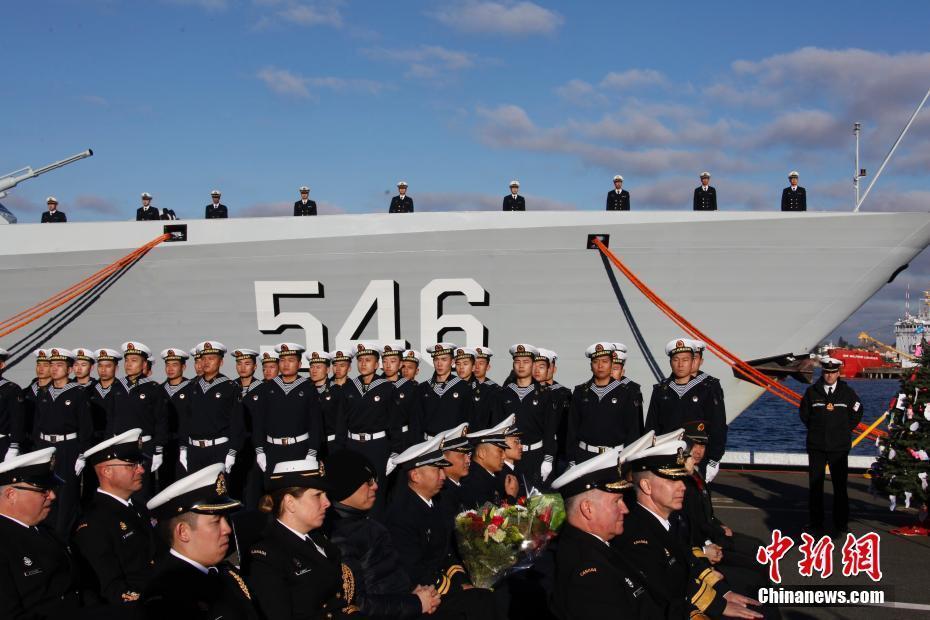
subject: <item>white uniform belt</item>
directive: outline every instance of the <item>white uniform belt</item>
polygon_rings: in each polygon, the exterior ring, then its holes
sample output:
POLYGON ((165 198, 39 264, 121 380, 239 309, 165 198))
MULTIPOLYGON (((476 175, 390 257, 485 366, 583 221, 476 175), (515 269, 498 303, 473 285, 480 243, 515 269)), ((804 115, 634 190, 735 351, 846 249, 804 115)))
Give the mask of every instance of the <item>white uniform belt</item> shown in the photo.
POLYGON ((383 438, 387 436, 387 431, 380 431, 373 433, 363 433, 355 434, 357 433, 348 432, 348 437, 356 441, 364 442, 383 438))
POLYGON ((531 451, 539 449, 543 447, 543 441, 540 441, 533 444, 523 444, 521 449, 525 452, 531 451))
POLYGON ((336 440, 336 435, 337 434, 327 435, 326 440, 328 442, 332 442, 336 440))
POLYGON ((266 436, 266 442, 276 445, 289 445, 299 443, 309 439, 309 433, 305 433, 295 437, 284 437, 274 438, 270 436, 266 436))
POLYGON ((583 450, 596 454, 601 454, 610 450, 613 449, 611 446, 600 446, 588 444, 582 441, 579 441, 578 446, 583 450))
POLYGON ((223 444, 229 441, 227 437, 219 437, 214 439, 199 439, 189 438, 189 442, 191 446, 199 447, 201 448, 214 446, 223 444))
POLYGON ((77 439, 78 435, 77 433, 61 434, 47 434, 41 433, 40 438, 45 441, 52 443, 57 443, 65 441, 77 439))

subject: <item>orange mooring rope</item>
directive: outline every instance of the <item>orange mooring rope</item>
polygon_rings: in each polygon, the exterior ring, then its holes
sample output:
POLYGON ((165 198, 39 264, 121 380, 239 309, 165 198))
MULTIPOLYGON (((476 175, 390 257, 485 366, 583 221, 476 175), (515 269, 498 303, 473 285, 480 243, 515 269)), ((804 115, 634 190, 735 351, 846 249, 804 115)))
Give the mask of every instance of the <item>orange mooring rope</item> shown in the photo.
MULTIPOLYGON (((728 365, 739 370, 744 376, 752 378, 753 382, 763 387, 771 393, 796 407, 800 407, 801 395, 760 372, 705 334, 676 311, 663 300, 639 278, 595 236, 593 243, 623 274, 648 299, 690 336, 704 341, 708 349, 728 365)), ((883 436, 884 432, 877 430, 872 430, 870 436, 883 436)), ((865 424, 861 423, 856 428, 861 431, 869 429, 865 424)))
POLYGON ((110 275, 144 255, 151 249, 172 236, 166 233, 156 238, 70 287, 43 301, 7 319, 0 323, 0 337, 6 336, 31 323, 89 290, 110 275))

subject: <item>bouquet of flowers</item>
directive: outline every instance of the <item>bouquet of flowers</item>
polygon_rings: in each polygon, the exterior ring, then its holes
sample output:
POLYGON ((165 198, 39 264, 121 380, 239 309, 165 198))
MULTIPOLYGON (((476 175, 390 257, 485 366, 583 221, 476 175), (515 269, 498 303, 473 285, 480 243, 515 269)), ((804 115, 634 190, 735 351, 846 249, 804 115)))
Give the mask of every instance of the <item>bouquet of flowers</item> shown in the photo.
POLYGON ((483 588, 490 588, 508 575, 531 566, 555 536, 565 519, 564 503, 560 495, 533 492, 526 498, 520 498, 516 505, 486 503, 477 510, 469 510, 458 514, 455 520, 455 529, 460 555, 474 585, 483 588))

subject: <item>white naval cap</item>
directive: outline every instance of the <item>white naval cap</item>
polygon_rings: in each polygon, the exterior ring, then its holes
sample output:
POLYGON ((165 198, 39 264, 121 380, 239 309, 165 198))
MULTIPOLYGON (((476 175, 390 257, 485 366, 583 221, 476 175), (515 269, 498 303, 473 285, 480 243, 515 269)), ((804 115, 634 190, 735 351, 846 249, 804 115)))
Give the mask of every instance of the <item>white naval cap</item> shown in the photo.
POLYGON ((48 350, 48 361, 73 361, 75 357, 74 352, 68 349, 60 347, 53 347, 48 350))
POLYGON ((46 200, 47 205, 48 204, 58 204, 58 201, 56 197, 52 196, 48 196, 46 200))
POLYGON ((285 342, 275 345, 274 349, 279 358, 287 356, 295 356, 299 358, 303 355, 306 348, 299 344, 290 342, 285 342))
POLYGON ((455 343, 443 342, 438 342, 438 343, 428 346, 426 350, 433 358, 443 355, 453 355, 456 347, 455 343))
POLYGON ((261 354, 261 358, 262 364, 269 363, 278 363, 279 359, 277 352, 270 352, 266 351, 261 354))
POLYGON ((519 343, 511 346, 509 350, 510 355, 515 358, 518 357, 528 357, 535 358, 538 351, 538 349, 532 345, 524 343, 519 343))
POLYGON ((470 440, 467 435, 469 428, 468 422, 459 424, 459 425, 449 430, 438 433, 443 437, 442 448, 444 452, 448 451, 471 452, 472 450, 470 440))
POLYGON ((160 356, 164 362, 173 361, 180 361, 182 362, 186 361, 189 357, 188 353, 181 348, 168 348, 161 351, 160 356))
POLYGON ((378 344, 374 342, 356 342, 354 354, 356 358, 362 355, 373 355, 380 358, 382 347, 378 344))
POLYGON ((710 178, 711 176, 711 174, 707 171, 705 171, 701 173, 700 178, 710 178))
POLYGON ((211 196, 220 196, 221 194, 221 192, 217 189, 215 189, 211 191, 211 196))
POLYGON ((477 358, 483 358, 490 359, 494 354, 493 350, 488 347, 480 346, 475 348, 477 358))
POLYGON ((400 454, 392 457, 388 460, 387 475, 397 466, 406 471, 425 466, 446 467, 452 464, 443 457, 442 443, 444 437, 440 434, 426 441, 413 445, 400 454))
POLYGON ((128 341, 121 344, 120 347, 124 357, 131 354, 139 355, 147 359, 151 356, 151 350, 146 345, 135 341, 128 341))
POLYGON ((595 489, 605 492, 617 494, 633 487, 631 482, 626 479, 631 467, 629 463, 645 446, 646 442, 623 449, 611 448, 596 456, 571 467, 553 481, 552 488, 560 492, 563 497, 567 498, 595 489))
POLYGON ((535 360, 546 360, 550 364, 554 364, 557 360, 558 356, 554 351, 544 348, 537 348, 535 356, 535 360))
POLYGON ((152 199, 152 195, 150 193, 146 192, 142 192, 141 197, 143 199, 152 199))
POLYGON ((48 361, 48 348, 40 348, 33 351, 33 354, 36 358, 36 362, 43 361, 48 361))
POLYGON ((331 362, 332 358, 331 354, 325 351, 317 350, 309 351, 304 354, 304 358, 309 364, 318 363, 323 363, 328 364, 331 362))
POLYGON ((394 356, 399 357, 401 356, 406 348, 406 341, 395 340, 393 341, 383 342, 380 348, 382 357, 394 356))
POLYGON ((114 349, 108 348, 99 348, 96 352, 96 356, 97 362, 105 362, 103 361, 117 362, 123 358, 122 353, 114 349))
POLYGON ((94 350, 86 347, 79 347, 73 350, 75 360, 90 361, 88 362, 95 363, 97 360, 97 356, 94 350))
POLYGON ((628 347, 624 344, 619 342, 615 342, 611 344, 613 345, 615 351, 620 351, 624 353, 628 353, 628 347))
POLYGON ((299 188, 299 192, 302 193, 309 193, 310 189, 310 188, 306 186, 302 186, 299 188))
POLYGON ((512 180, 509 185, 509 187, 519 187, 520 185, 519 181, 517 180, 512 180))
POLYGON ((615 348, 612 354, 612 361, 617 362, 623 363, 628 359, 628 355, 626 351, 615 348))
POLYGON ((618 174, 613 177, 613 181, 618 181, 623 182, 624 180, 623 176, 618 174))
MULTIPOLYGON (((690 475, 685 467, 687 444, 681 439, 671 439, 660 442, 658 437, 653 446, 642 449, 630 459, 633 471, 650 471, 662 477, 675 480, 686 478, 690 475)), ((684 430, 679 428, 679 433, 683 436, 684 430)))
POLYGON ((418 352, 412 349, 408 349, 403 352, 402 361, 414 361, 418 366, 421 360, 420 356, 418 352))
POLYGON ((238 348, 233 351, 233 357, 237 360, 242 359, 246 359, 250 358, 254 360, 258 357, 259 353, 254 350, 246 348, 238 348))
POLYGON ((84 455, 88 464, 92 466, 110 460, 116 459, 140 463, 142 462, 141 442, 142 428, 134 428, 100 442, 84 451, 84 455))
POLYGON ((190 349, 189 353, 190 357, 192 357, 196 359, 199 359, 201 354, 200 353, 197 346, 195 345, 194 347, 190 349))
POLYGON ((799 174, 798 171, 794 170, 793 170, 789 173, 788 177, 789 179, 792 178, 799 178, 799 174))
POLYGON ((632 454, 636 453, 645 448, 654 445, 655 441, 655 433, 653 430, 649 430, 637 439, 624 446, 622 445, 617 448, 622 459, 629 461, 632 454))
POLYGON ((507 434, 516 434, 516 430, 514 427, 516 418, 515 414, 512 414, 499 423, 491 427, 470 433, 469 437, 474 444, 489 443, 505 449, 509 447, 506 441, 507 434))
POLYGON ((820 363, 822 370, 827 371, 835 371, 840 369, 843 364, 842 360, 828 356, 824 356, 820 358, 820 363))
POLYGON ((592 359, 603 356, 610 356, 614 350, 614 346, 613 343, 607 342, 598 342, 589 346, 585 351, 586 357, 592 359))
POLYGON ((209 354, 216 354, 222 357, 225 355, 228 349, 223 343, 215 340, 211 340, 209 341, 204 341, 196 345, 195 349, 198 356, 201 356, 209 354))
POLYGON ((686 352, 693 353, 695 350, 694 343, 691 339, 685 338, 677 338, 679 339, 672 340, 667 343, 665 349, 666 355, 670 356, 670 357, 678 353, 686 352))
POLYGON ((241 507, 242 503, 227 496, 225 466, 222 462, 208 466, 173 483, 149 500, 146 505, 156 518, 160 521, 188 512, 203 514, 226 514, 241 507))
POLYGON ((403 187, 407 187, 408 185, 406 181, 402 180, 397 182, 397 186, 398 188, 403 187))
POLYGON ((54 473, 54 465, 55 447, 48 447, 10 458, 0 463, 0 486, 21 483, 26 483, 43 488, 50 488, 62 485, 65 482, 54 473))
POLYGON ((457 360, 461 358, 470 357, 474 360, 477 358, 477 352, 474 348, 466 347, 456 347, 454 355, 454 359, 457 360))
POLYGON ((350 348, 339 348, 332 352, 332 362, 345 361, 351 361, 354 356, 354 351, 350 348))
POLYGON ((690 339, 696 353, 702 354, 707 347, 706 343, 704 341, 695 339, 690 339))
POLYGON ((270 492, 291 487, 312 488, 328 491, 330 481, 326 478, 324 466, 312 457, 307 459, 280 462, 275 465, 273 470, 268 476, 265 482, 266 490, 270 492))
POLYGON ((0 361, 4 361, 9 358, 10 355, 8 350, 4 349, 5 348, 0 347, 0 361))

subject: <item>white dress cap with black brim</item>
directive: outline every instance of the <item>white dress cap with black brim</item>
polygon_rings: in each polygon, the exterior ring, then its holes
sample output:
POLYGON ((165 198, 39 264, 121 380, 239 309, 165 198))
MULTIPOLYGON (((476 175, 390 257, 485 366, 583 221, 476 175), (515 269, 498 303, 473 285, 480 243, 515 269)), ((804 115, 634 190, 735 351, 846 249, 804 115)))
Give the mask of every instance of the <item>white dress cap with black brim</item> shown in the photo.
POLYGON ((380 359, 382 347, 378 343, 363 341, 356 343, 354 349, 355 349, 354 354, 356 358, 363 355, 372 355, 380 359))
POLYGON ((694 349, 695 353, 702 354, 706 350, 707 346, 705 342, 701 340, 695 339, 691 339, 691 343, 694 349))
POLYGON ((49 361, 48 358, 48 348, 40 348, 33 351, 33 355, 35 356, 37 362, 45 362, 49 361))
POLYGON ((557 491, 565 498, 569 498, 591 490, 598 490, 609 493, 618 494, 632 488, 631 482, 627 480, 623 467, 623 462, 617 449, 611 448, 604 452, 571 467, 553 481, 552 488, 557 491))
POLYGON ((48 349, 48 354, 47 359, 51 362, 58 361, 73 362, 75 358, 74 351, 60 347, 52 347, 48 349))
POLYGON ((555 352, 551 350, 544 348, 538 347, 535 355, 533 360, 538 361, 543 360, 551 364, 555 363, 557 356, 555 352))
POLYGON ((299 358, 304 354, 305 347, 299 344, 291 342, 284 342, 275 345, 274 349, 278 356, 280 358, 288 356, 295 356, 299 358))
POLYGON ((96 363, 97 357, 95 350, 89 348, 83 347, 78 347, 73 350, 75 357, 75 361, 86 361, 92 363, 96 363))
POLYGON ((666 355, 671 357, 679 353, 683 353, 685 352, 693 354, 695 351, 692 339, 682 337, 672 340, 667 343, 665 349, 666 355))
POLYGON ((457 347, 454 343, 446 342, 439 342, 432 345, 428 346, 426 350, 429 355, 433 358, 444 355, 454 355, 454 351, 457 347))
POLYGON ((160 356, 164 362, 173 361, 177 361, 184 362, 189 358, 189 354, 181 348, 168 348, 161 351, 160 356))
MULTIPOLYGON (((645 448, 631 458, 632 471, 637 472, 649 471, 661 477, 673 480, 682 480, 690 475, 685 466, 687 455, 687 443, 679 438, 665 441, 658 441, 651 447, 645 448)), ((683 428, 676 432, 684 433, 683 428)))
POLYGON ((268 492, 293 487, 318 489, 326 492, 329 488, 326 477, 324 465, 313 459, 298 460, 279 462, 274 466, 273 471, 266 475, 265 488, 268 492))
POLYGON ((514 358, 523 357, 529 357, 535 359, 538 350, 535 346, 525 343, 518 343, 511 346, 509 350, 510 355, 514 358))
POLYGON ((126 355, 139 355, 146 359, 148 359, 151 355, 151 350, 144 344, 137 341, 128 341, 121 344, 120 346, 124 359, 126 355))
POLYGON ((476 357, 481 358, 490 359, 494 354, 493 350, 488 347, 482 346, 478 347, 475 347, 476 357))
POLYGON ((399 466, 404 472, 426 466, 441 467, 447 467, 452 464, 443 457, 443 435, 438 435, 429 440, 413 445, 400 454, 389 459, 389 470, 399 466))
POLYGON ((143 454, 141 448, 142 443, 141 439, 142 433, 142 428, 134 428, 112 437, 89 448, 84 453, 87 464, 93 466, 109 460, 119 460, 131 463, 143 463, 143 454))
POLYGON ((243 504, 227 495, 227 481, 224 463, 217 463, 204 468, 171 484, 147 502, 147 509, 160 521, 189 512, 212 515, 224 515, 239 509, 243 504))
POLYGON ((261 354, 261 358, 262 364, 269 363, 279 363, 279 358, 277 352, 270 352, 266 351, 261 354))
POLYGON ((402 356, 406 348, 406 342, 404 341, 394 340, 396 341, 382 342, 381 345, 381 356, 382 358, 391 356, 398 357, 402 356))
POLYGON ((319 363, 330 364, 332 359, 331 354, 325 351, 310 351, 304 354, 304 358, 307 362, 309 364, 319 363))
POLYGON ((506 441, 506 436, 517 436, 519 432, 516 427, 516 415, 512 414, 497 424, 489 428, 468 434, 473 444, 487 443, 498 446, 506 450, 509 446, 506 441))
POLYGON ((418 352, 412 349, 404 350, 402 357, 402 361, 411 361, 419 365, 421 358, 418 352))
POLYGON ((820 363, 822 371, 834 372, 840 370, 843 364, 842 360, 828 356, 820 357, 820 363))
POLYGON ((608 356, 612 355, 614 348, 613 343, 607 342, 598 342, 589 346, 585 351, 585 355, 590 359, 592 359, 603 356, 608 356))
POLYGON ((198 356, 201 356, 211 354, 218 355, 221 357, 225 356, 228 350, 224 344, 216 340, 208 340, 200 343, 196 346, 198 356))
POLYGON ((56 447, 48 447, 16 456, 0 463, 0 486, 23 483, 46 489, 57 487, 65 484, 64 480, 57 476, 54 471, 56 447))
POLYGON ((463 423, 454 428, 440 433, 443 438, 442 447, 443 451, 454 451, 466 453, 470 453, 472 450, 470 438, 467 436, 469 428, 468 423, 463 423))
POLYGON ((466 347, 458 347, 455 349, 454 360, 464 359, 470 357, 474 361, 477 357, 477 352, 474 348, 466 347))
POLYGON ((256 360, 259 354, 257 351, 251 349, 245 348, 236 348, 233 352, 233 356, 237 361, 243 359, 249 359, 256 360))
POLYGON ((332 362, 349 362, 353 359, 354 355, 354 351, 349 348, 338 348, 332 352, 332 362))

